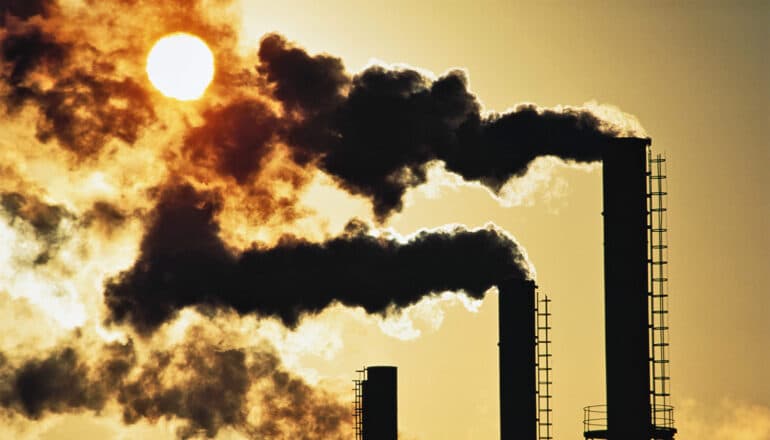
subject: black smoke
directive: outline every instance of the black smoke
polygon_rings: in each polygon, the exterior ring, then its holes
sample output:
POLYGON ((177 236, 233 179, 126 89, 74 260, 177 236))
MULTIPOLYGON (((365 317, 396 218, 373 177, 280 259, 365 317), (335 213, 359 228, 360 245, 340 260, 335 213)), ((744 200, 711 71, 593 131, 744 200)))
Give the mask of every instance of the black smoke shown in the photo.
POLYGON ((18 113, 26 104, 35 107, 39 114, 36 122, 36 135, 39 141, 46 142, 54 140, 81 159, 98 153, 110 140, 115 139, 131 144, 137 140, 140 129, 152 121, 154 113, 147 90, 132 78, 116 76, 116 66, 93 47, 82 42, 62 41, 58 35, 42 29, 37 23, 20 23, 8 29, 0 39, 0 79, 8 85, 9 91, 2 101, 7 113, 12 115, 18 113), (78 51, 87 52, 96 58, 91 66, 77 60, 74 54, 78 51), (33 73, 50 78, 51 84, 47 84, 35 78, 33 73))
POLYGON ((301 379, 286 371, 273 349, 266 345, 254 350, 215 347, 200 335, 200 329, 192 328, 186 340, 166 351, 153 350, 145 360, 139 361, 132 342, 125 344, 114 343, 103 346, 95 356, 85 357, 72 347, 62 347, 47 355, 13 364, 0 352, 0 410, 21 415, 32 420, 38 420, 49 414, 100 412, 110 402, 119 403, 124 423, 132 424, 142 420, 152 423, 162 420, 176 420, 184 422, 177 432, 178 438, 215 437, 222 428, 229 427, 254 438, 343 438, 350 427, 350 410, 332 395, 312 388, 301 379), (248 417, 254 406, 260 410, 260 418, 248 417))
POLYGON ((6 213, 10 218, 11 225, 17 221, 22 221, 28 223, 39 237, 51 237, 57 230, 62 220, 68 217, 74 217, 63 206, 48 204, 42 201, 38 197, 25 195, 19 192, 2 192, 0 195, 0 209, 6 213))
POLYGON ((54 0, 0 0, 0 27, 5 26, 7 20, 11 17, 22 20, 26 20, 35 16, 48 17, 57 7, 57 2, 54 0))
POLYGON ((498 281, 507 277, 527 277, 526 263, 516 244, 503 234, 493 229, 471 231, 458 229, 448 232, 422 232, 406 243, 372 237, 360 223, 351 222, 345 234, 319 244, 286 236, 273 248, 254 248, 240 254, 229 250, 218 236, 219 228, 215 218, 220 208, 219 201, 211 194, 197 192, 188 185, 169 187, 160 197, 153 222, 142 242, 141 255, 131 269, 113 278, 106 287, 105 298, 113 322, 130 322, 138 331, 147 334, 174 317, 179 310, 188 306, 211 306, 229 308, 243 314, 249 313, 279 317, 287 326, 295 326, 302 315, 316 313, 334 303, 363 308, 370 313, 386 313, 391 306, 403 307, 417 302, 426 295, 447 290, 465 292, 477 298, 498 281))
POLYGON ((285 136, 292 147, 295 159, 301 163, 311 162, 336 178, 339 184, 353 193, 369 197, 373 201, 375 215, 382 220, 402 207, 402 197, 407 189, 426 181, 426 165, 433 160, 443 161, 447 168, 469 181, 478 181, 497 191, 511 178, 525 173, 529 164, 538 157, 552 154, 563 159, 586 162, 600 160, 604 141, 619 134, 591 112, 580 110, 541 110, 533 105, 523 105, 508 113, 483 115, 479 101, 469 90, 465 73, 456 69, 434 80, 412 69, 390 69, 374 65, 353 76, 347 75, 340 60, 326 55, 312 56, 277 35, 268 35, 261 40, 259 69, 270 85, 274 96, 294 117, 287 125, 285 136))
POLYGON ((64 348, 44 358, 28 360, 16 370, 9 369, 8 361, 0 362, 0 404, 22 414, 31 419, 38 419, 47 413, 77 412, 88 409, 97 410, 104 406, 106 399, 106 389, 97 382, 92 382, 88 377, 89 370, 72 348, 64 348))

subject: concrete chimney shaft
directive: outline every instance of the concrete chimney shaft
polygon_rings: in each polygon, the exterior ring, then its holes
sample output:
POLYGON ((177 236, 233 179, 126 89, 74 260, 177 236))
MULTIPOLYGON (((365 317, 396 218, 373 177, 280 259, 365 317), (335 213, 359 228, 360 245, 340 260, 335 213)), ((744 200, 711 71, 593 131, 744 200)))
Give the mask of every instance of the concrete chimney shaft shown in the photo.
POLYGON ((498 283, 499 297, 499 344, 500 412, 500 431, 502 440, 511 440, 518 439, 537 440, 536 420, 537 416, 536 407, 535 333, 535 282, 530 280, 508 279, 498 283))

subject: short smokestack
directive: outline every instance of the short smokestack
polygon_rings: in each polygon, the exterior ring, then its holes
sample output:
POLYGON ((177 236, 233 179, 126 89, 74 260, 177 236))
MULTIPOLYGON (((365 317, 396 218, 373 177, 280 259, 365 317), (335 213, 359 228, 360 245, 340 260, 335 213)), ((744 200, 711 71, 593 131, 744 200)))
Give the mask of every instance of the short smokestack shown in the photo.
POLYGON ((521 439, 537 440, 536 377, 535 344, 536 337, 535 306, 535 281, 510 278, 498 283, 499 297, 499 328, 500 426, 501 440, 521 439))
POLYGON ((648 279, 646 179, 646 148, 650 143, 650 139, 626 138, 611 140, 603 155, 604 272, 605 280, 605 329, 607 417, 607 438, 611 440, 650 440, 651 431, 650 386, 648 316, 648 279))
POLYGON ((397 366, 373 366, 366 368, 366 379, 362 384, 362 440, 397 440, 398 434, 397 407, 397 366))

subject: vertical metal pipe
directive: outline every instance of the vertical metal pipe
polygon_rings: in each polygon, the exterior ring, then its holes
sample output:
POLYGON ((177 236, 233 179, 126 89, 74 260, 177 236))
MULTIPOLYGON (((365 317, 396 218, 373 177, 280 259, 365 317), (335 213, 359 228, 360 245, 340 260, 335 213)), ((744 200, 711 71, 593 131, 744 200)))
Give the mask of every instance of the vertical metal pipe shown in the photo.
POLYGON ((626 138, 613 140, 607 146, 603 155, 604 274, 605 278, 605 331, 608 438, 612 440, 649 440, 651 424, 649 370, 647 225, 645 148, 651 143, 649 139, 626 138))
POLYGON ((363 421, 362 434, 363 440, 397 440, 398 434, 397 405, 397 367, 391 366, 373 366, 366 369, 366 379, 363 383, 362 395, 363 421))
POLYGON ((537 440, 536 421, 537 417, 536 406, 535 332, 535 282, 530 280, 508 279, 498 282, 499 298, 499 332, 500 424, 501 440, 521 439, 530 440, 537 440))

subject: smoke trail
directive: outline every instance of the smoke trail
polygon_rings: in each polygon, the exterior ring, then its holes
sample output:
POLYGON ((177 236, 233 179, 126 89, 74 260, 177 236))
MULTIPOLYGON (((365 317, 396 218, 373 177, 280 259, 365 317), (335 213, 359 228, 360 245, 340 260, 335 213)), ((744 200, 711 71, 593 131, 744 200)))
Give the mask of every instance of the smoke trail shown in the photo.
POLYGON ((370 313, 385 313, 390 306, 403 307, 417 302, 426 295, 447 290, 464 291, 477 298, 498 281, 510 276, 527 277, 528 271, 524 257, 513 240, 493 229, 471 231, 459 229, 449 232, 421 233, 406 243, 372 237, 360 223, 351 222, 345 234, 320 244, 285 236, 274 248, 254 248, 239 254, 232 253, 217 235, 220 226, 214 220, 220 204, 214 195, 197 192, 188 185, 166 188, 159 200, 152 225, 143 240, 140 257, 130 270, 114 278, 106 287, 105 297, 114 322, 130 322, 140 332, 147 334, 176 315, 177 311, 186 306, 209 305, 231 308, 239 312, 279 317, 287 326, 295 326, 302 315, 315 313, 336 302, 355 307, 360 306, 370 313))
POLYGON ((0 410, 18 414, 35 421, 53 413, 77 413, 103 410, 109 402, 120 403, 124 423, 131 424, 144 420, 153 423, 162 419, 185 422, 176 432, 179 439, 202 435, 213 439, 222 428, 230 427, 254 438, 344 438, 350 427, 349 409, 327 393, 312 388, 299 378, 286 371, 271 347, 262 346, 255 350, 214 348, 194 327, 184 342, 165 351, 152 351, 146 360, 139 362, 132 342, 124 345, 116 343, 102 346, 97 360, 86 359, 73 347, 62 347, 43 357, 28 359, 14 366, 0 352, 0 410), (259 415, 249 415, 254 408, 261 410, 259 415))
POLYGON ((375 213, 381 220, 402 207, 402 198, 406 189, 426 181, 426 164, 434 160, 444 161, 448 169, 471 181, 479 181, 497 192, 511 178, 525 173, 530 162, 539 156, 554 155, 566 160, 587 162, 599 160, 605 139, 617 136, 620 132, 587 110, 571 109, 560 111, 539 109, 533 105, 522 105, 507 113, 482 116, 480 103, 468 89, 468 82, 464 72, 455 69, 433 81, 414 70, 373 66, 351 77, 344 72, 341 60, 325 55, 311 56, 286 41, 283 37, 273 34, 263 38, 259 52, 260 62, 258 69, 271 85, 274 97, 295 116, 287 129, 286 136, 298 162, 311 162, 335 177, 345 189, 372 198, 375 213))

